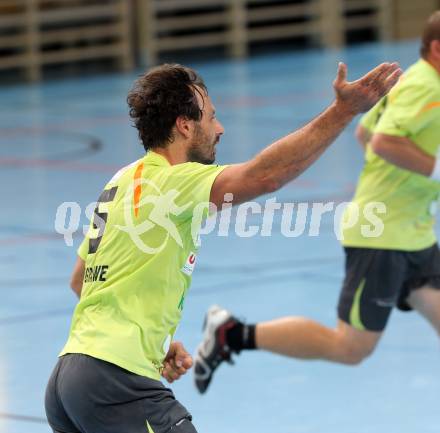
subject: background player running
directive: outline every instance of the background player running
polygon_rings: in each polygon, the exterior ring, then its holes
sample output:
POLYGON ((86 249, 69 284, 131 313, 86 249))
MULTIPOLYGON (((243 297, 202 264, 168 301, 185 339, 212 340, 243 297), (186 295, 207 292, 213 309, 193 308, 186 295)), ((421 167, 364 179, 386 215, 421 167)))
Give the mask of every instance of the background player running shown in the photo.
POLYGON ((357 206, 348 206, 344 216, 343 244, 346 256, 345 277, 338 305, 338 324, 334 330, 306 318, 298 317, 283 318, 255 325, 245 325, 221 307, 213 306, 207 314, 204 340, 199 347, 195 361, 195 380, 200 393, 205 391, 217 366, 224 360, 229 360, 232 352, 239 352, 244 349, 262 349, 293 357, 307 359, 323 359, 345 364, 358 364, 374 351, 394 307, 404 310, 416 310, 425 317, 440 335, 440 254, 434 231, 435 213, 440 192, 440 159, 436 157, 440 147, 440 10, 429 18, 422 38, 421 59, 408 69, 396 87, 363 117, 355 134, 365 150, 365 164, 360 176, 353 202, 357 206), (365 207, 374 202, 385 203, 386 213, 380 215, 384 225, 383 234, 375 237, 366 237, 361 228, 369 223, 363 216, 365 207))
POLYGON ((360 80, 350 83, 346 81, 346 66, 341 64, 334 84, 336 99, 328 109, 303 128, 277 141, 248 162, 230 166, 214 166, 215 148, 224 130, 216 118, 215 110, 202 79, 192 70, 178 65, 166 65, 153 69, 138 80, 128 98, 131 116, 147 153, 144 157, 118 172, 106 186, 99 199, 90 231, 78 251, 79 255, 72 278, 72 287, 81 297, 74 313, 69 337, 48 384, 46 395, 46 410, 49 423, 55 432, 74 433, 136 433, 195 432, 189 413, 160 382, 161 374, 171 382, 191 368, 192 360, 179 342, 170 343, 180 319, 186 293, 189 287, 199 245, 197 232, 201 224, 200 206, 210 201, 220 207, 225 193, 232 193, 236 204, 275 190, 297 176, 313 163, 347 125, 356 113, 368 110, 394 85, 401 73, 398 65, 386 63, 376 68, 360 80))

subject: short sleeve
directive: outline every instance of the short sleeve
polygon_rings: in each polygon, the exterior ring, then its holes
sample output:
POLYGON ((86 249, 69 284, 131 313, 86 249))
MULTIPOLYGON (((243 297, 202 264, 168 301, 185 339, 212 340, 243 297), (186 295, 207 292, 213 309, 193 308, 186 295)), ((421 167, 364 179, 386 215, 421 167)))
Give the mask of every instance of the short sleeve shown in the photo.
POLYGON ((169 189, 173 189, 177 190, 178 194, 175 201, 180 207, 184 208, 182 215, 190 215, 197 206, 205 203, 209 203, 212 186, 218 175, 229 166, 207 165, 191 162, 172 166, 170 170, 170 175, 167 184, 169 189))
POLYGON ((85 261, 87 257, 88 253, 89 245, 89 240, 87 236, 85 236, 77 251, 78 256, 83 260, 85 261))
POLYGON ((390 98, 386 108, 377 125, 374 132, 397 136, 406 137, 415 136, 440 114, 440 99, 437 91, 425 85, 412 85, 403 86, 396 94, 394 98, 390 98))

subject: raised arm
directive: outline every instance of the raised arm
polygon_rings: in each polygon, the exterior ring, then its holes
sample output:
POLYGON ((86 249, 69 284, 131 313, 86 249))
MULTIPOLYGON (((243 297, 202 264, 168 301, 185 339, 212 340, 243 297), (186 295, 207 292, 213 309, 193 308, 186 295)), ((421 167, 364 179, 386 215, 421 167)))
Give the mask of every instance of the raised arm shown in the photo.
POLYGON ((433 172, 436 161, 434 157, 425 152, 417 146, 414 142, 407 138, 389 135, 380 133, 377 133, 372 136, 371 147, 374 152, 382 158, 391 163, 401 168, 429 177, 433 172))
POLYGON ((336 79, 333 84, 336 95, 335 101, 321 114, 302 128, 273 143, 248 162, 231 166, 227 168, 219 175, 214 183, 211 193, 211 201, 219 207, 223 202, 225 193, 232 193, 234 197, 234 205, 254 198, 265 193, 272 192, 298 176, 314 162, 337 137, 353 118, 356 114, 367 111, 383 96, 387 93, 397 81, 402 72, 397 64, 383 63, 358 80, 353 82, 346 81, 347 71, 346 65, 340 63, 336 79))

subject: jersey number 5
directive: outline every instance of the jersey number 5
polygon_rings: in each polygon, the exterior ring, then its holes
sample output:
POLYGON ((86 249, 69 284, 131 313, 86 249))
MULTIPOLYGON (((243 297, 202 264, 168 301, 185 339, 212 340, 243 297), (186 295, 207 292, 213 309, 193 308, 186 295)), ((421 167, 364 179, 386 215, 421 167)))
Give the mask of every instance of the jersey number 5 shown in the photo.
POLYGON ((97 237, 92 239, 91 237, 89 240, 89 249, 88 254, 92 254, 96 253, 100 243, 105 230, 105 226, 107 221, 108 216, 108 212, 100 212, 99 208, 101 203, 108 203, 113 201, 115 197, 118 187, 116 186, 112 188, 103 191, 98 199, 96 207, 94 212, 93 223, 93 229, 98 231, 97 237))

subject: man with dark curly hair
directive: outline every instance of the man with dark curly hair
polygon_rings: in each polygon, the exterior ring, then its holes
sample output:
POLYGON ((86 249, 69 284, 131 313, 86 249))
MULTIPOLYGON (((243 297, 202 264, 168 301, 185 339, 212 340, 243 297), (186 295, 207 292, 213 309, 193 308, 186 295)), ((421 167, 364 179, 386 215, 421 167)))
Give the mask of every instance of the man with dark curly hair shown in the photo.
POLYGON ((173 342, 173 336, 180 320, 186 294, 189 287, 199 245, 198 231, 210 204, 220 206, 228 193, 236 204, 276 190, 299 175, 314 162, 356 115, 369 109, 395 84, 401 72, 397 64, 384 63, 355 82, 346 82, 346 65, 340 64, 334 86, 336 97, 330 107, 303 128, 280 139, 247 162, 228 166, 210 165, 215 161, 216 146, 224 131, 215 114, 215 109, 202 80, 194 70, 178 65, 164 65, 153 69, 138 79, 128 97, 130 113, 147 154, 115 174, 100 195, 90 229, 79 249, 71 285, 80 298, 74 313, 69 337, 49 382, 46 393, 46 411, 51 428, 57 433, 137 433, 196 432, 189 413, 160 382, 161 375, 171 382, 178 378, 192 366, 192 359, 179 342, 173 342))

